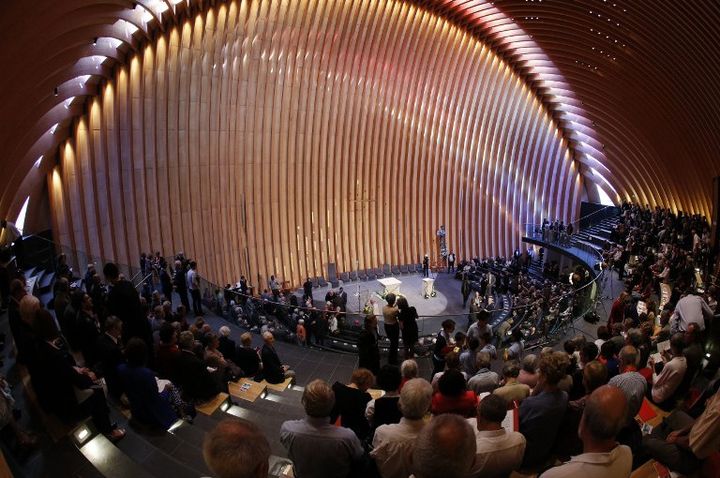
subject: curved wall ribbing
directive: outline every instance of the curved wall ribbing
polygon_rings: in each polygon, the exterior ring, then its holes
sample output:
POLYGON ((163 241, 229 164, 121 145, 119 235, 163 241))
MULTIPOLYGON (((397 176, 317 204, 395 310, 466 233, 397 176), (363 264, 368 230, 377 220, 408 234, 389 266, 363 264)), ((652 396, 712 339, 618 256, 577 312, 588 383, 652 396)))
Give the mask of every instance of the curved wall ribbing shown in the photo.
POLYGON ((61 244, 101 257, 134 264, 139 251, 160 250, 167 254, 182 249, 200 261, 205 275, 216 281, 236 280, 241 272, 262 284, 271 273, 298 284, 305 276, 325 275, 327 263, 336 262, 340 271, 394 264, 416 263, 423 253, 436 251, 434 232, 441 223, 448 227, 449 246, 463 255, 505 254, 518 245, 523 225, 550 214, 566 220, 575 216, 582 186, 580 175, 556 127, 534 95, 501 59, 463 29, 424 9, 403 1, 229 1, 195 15, 179 27, 171 27, 119 69, 72 127, 70 137, 60 148, 60 163, 48 177, 55 231, 61 244))

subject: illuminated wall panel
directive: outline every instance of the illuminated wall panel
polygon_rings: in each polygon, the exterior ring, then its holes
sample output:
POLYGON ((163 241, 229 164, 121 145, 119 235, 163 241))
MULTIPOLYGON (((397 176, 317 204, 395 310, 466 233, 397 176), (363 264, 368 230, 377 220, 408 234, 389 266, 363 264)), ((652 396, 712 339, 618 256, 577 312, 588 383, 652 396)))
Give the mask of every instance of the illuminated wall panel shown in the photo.
POLYGON ((235 281, 243 273, 262 286, 271 273, 298 285, 307 276, 325 275, 328 262, 336 262, 339 271, 419 262, 424 252, 436 256, 435 230, 445 223, 450 247, 462 257, 508 254, 519 245, 525 224, 549 216, 567 220, 575 217, 583 184, 562 136, 533 92, 505 61, 464 29, 412 3, 401 1, 261 1, 224 2, 169 28, 120 67, 71 128, 69 139, 60 148, 60 164, 49 178, 57 239, 67 246, 134 265, 140 252, 158 250, 168 255, 180 250, 198 259, 202 274, 217 282, 235 281))

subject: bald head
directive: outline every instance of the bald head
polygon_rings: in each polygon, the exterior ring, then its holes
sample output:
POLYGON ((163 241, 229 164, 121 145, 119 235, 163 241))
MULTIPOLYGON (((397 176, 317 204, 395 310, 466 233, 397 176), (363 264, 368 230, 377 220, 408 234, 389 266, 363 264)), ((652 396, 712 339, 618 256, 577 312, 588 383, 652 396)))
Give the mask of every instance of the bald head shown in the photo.
POLYGON ((619 358, 623 367, 633 366, 633 367, 637 366, 638 362, 638 351, 634 346, 630 345, 626 345, 620 350, 619 358))
POLYGON ((256 425, 246 420, 240 419, 227 419, 220 422, 215 429, 207 434, 203 446, 203 455, 208 466, 219 478, 262 478, 267 477, 269 464, 268 460, 271 452, 268 441, 256 425))
POLYGON ((603 385, 595 390, 587 400, 579 428, 579 434, 586 447, 589 442, 599 442, 614 441, 616 436, 626 423, 628 406, 626 397, 622 390, 616 387, 608 385, 603 385))
POLYGON ((435 417, 423 429, 416 439, 412 457, 412 467, 414 474, 417 478, 462 478, 468 475, 474 462, 476 451, 475 434, 468 422, 457 414, 442 414, 435 417))

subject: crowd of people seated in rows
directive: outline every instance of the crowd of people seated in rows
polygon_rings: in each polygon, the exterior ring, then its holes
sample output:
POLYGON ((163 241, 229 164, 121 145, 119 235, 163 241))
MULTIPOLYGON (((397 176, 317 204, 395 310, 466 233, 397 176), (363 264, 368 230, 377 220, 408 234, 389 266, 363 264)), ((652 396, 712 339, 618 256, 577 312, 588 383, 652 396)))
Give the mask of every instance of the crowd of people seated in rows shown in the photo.
MULTIPOLYGON (((103 268, 104 282, 95 274, 90 274, 83 287, 69 288, 67 277, 60 277, 53 304, 55 317, 43 307, 38 298, 27 293, 23 276, 13 279, 10 286, 9 321, 17 353, 17 362, 26 368, 39 404, 47 412, 70 424, 90 414, 97 429, 113 440, 121 439, 125 432, 110 422, 106 397, 121 406, 128 406, 135 422, 142 426, 166 429, 179 418, 193 420, 196 405, 215 397, 218 392, 227 389, 227 382, 243 376, 278 384, 295 373, 277 357, 272 331, 264 330, 262 336, 264 343, 261 349, 253 349, 251 333, 242 334, 239 346, 230 336, 230 329, 225 325, 215 332, 199 313, 189 322, 184 304, 174 309, 168 298, 158 292, 151 294, 150 302, 139 294, 132 283, 122 278, 116 265, 108 262, 103 268)), ((188 272, 197 268, 193 263, 188 272)))
MULTIPOLYGON (((280 438, 294 464, 295 476, 302 478, 362 476, 403 477, 464 477, 507 476, 514 470, 539 472, 542 477, 586 476, 591 477, 629 477, 632 468, 650 457, 662 460, 678 471, 688 473, 699 468, 701 461, 720 448, 720 394, 716 385, 710 385, 693 405, 644 436, 635 420, 646 398, 661 404, 673 394, 674 379, 660 373, 650 377, 641 370, 645 347, 634 330, 623 336, 588 341, 581 336, 567 342, 562 352, 550 349, 505 362, 500 376, 489 368, 494 349, 485 344, 479 352, 475 336, 461 354, 475 353, 475 364, 460 359, 455 349, 446 354, 444 368, 429 381, 418 377, 418 366, 411 358, 398 367, 387 363, 376 375, 363 367, 354 371, 348 383, 329 384, 317 379, 305 386, 302 401, 307 418, 285 422, 280 429, 280 438), (373 400, 367 391, 376 384, 386 395, 373 400)), ((231 439, 234 429, 249 440, 234 440, 239 450, 266 440, 254 425, 239 420, 221 424, 205 441, 205 456, 209 466, 221 477, 232 476, 228 463, 219 457, 219 444, 231 439)), ((681 333, 673 335, 667 359, 681 361, 689 337, 681 333)), ((260 470, 256 476, 262 476, 267 453, 244 465, 260 470)))

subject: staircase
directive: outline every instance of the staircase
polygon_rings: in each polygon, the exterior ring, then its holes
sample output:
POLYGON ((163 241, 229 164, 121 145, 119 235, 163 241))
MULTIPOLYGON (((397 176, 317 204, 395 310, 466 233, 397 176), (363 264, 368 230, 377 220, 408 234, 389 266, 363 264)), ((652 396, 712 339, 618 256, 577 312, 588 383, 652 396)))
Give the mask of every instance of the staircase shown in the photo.
POLYGON ((613 230, 620 220, 619 216, 606 218, 595 224, 572 235, 569 245, 576 246, 583 246, 590 247, 600 253, 609 245, 613 244, 610 238, 613 230))

